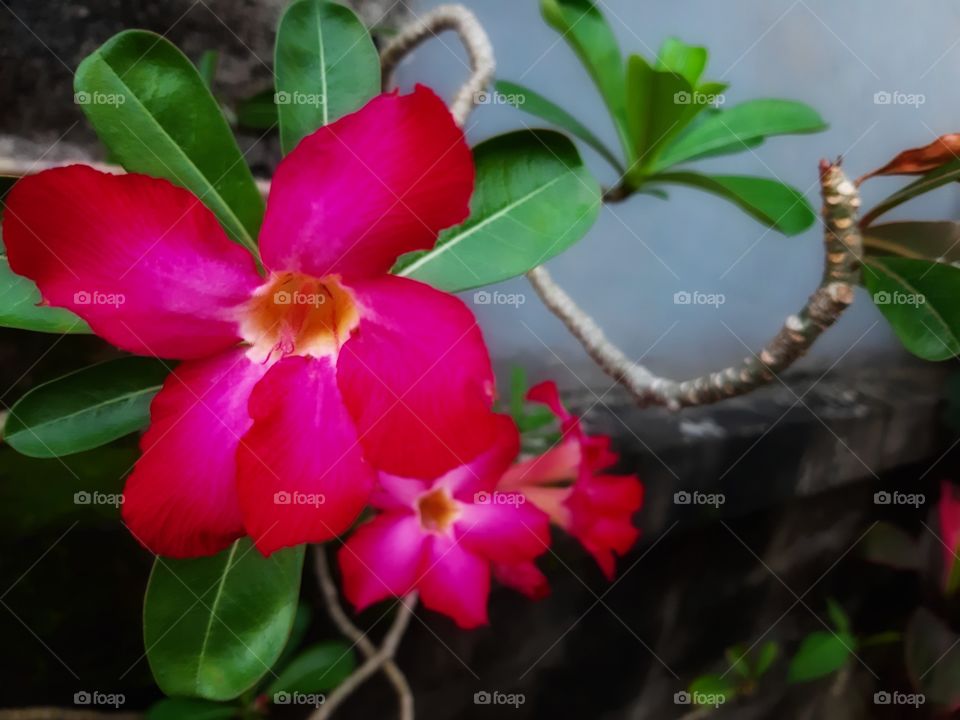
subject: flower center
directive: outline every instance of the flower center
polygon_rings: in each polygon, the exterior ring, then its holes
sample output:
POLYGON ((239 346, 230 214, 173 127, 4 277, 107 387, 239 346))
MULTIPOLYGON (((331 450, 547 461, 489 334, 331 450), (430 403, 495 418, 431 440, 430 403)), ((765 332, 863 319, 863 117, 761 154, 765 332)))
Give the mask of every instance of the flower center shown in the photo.
POLYGON ((417 506, 421 525, 425 530, 438 533, 447 531, 460 515, 459 503, 453 499, 446 488, 438 488, 420 496, 417 501, 417 506))
POLYGON ((276 361, 288 355, 335 356, 358 323, 359 315, 351 293, 341 285, 337 276, 329 276, 319 279, 304 274, 288 272, 274 274, 255 291, 243 310, 240 324, 242 336, 250 345, 249 357, 258 362, 276 361))

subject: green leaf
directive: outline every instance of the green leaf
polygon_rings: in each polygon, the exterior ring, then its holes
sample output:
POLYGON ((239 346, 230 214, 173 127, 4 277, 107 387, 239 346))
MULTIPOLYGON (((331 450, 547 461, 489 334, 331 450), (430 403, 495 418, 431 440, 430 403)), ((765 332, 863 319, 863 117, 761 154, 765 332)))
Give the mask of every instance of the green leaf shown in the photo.
POLYGON ((42 300, 40 292, 32 281, 16 274, 10 269, 6 256, 0 253, 0 326, 12 328, 60 334, 73 333, 91 333, 90 329, 84 321, 68 310, 41 305, 42 300))
POLYGON ((211 90, 216 77, 219 61, 219 52, 212 50, 207 50, 201 56, 197 66, 198 72, 206 87, 211 90))
POLYGON ((561 35, 573 49, 588 72, 604 100, 618 133, 624 153, 628 157, 634 156, 627 128, 624 67, 621 52, 615 36, 603 15, 590 0, 540 0, 541 11, 547 23, 561 35))
POLYGON ((380 92, 380 66, 379 57, 368 31, 353 12, 345 6, 325 0, 299 0, 289 6, 282 16, 277 33, 275 56, 276 86, 282 152, 288 153, 308 134, 358 109, 380 92))
POLYGON ((904 638, 906 665, 914 686, 925 694, 927 703, 954 709, 960 705, 960 653, 956 649, 960 638, 945 621, 935 615, 928 609, 920 607, 908 623, 904 638))
POLYGON ((146 720, 223 720, 240 716, 239 708, 202 700, 178 698, 167 698, 151 706, 146 713, 146 720))
POLYGON ((5 428, 5 441, 22 454, 39 458, 63 456, 97 447, 144 427, 149 423, 149 406, 170 370, 161 362, 150 358, 126 357, 85 368, 37 386, 24 395, 11 409, 5 428))
POLYGON ((960 264, 960 223, 948 221, 930 222, 909 221, 886 223, 867 227, 863 232, 864 253, 871 256, 897 256, 950 264, 960 264))
POLYGON ((760 99, 743 103, 710 115, 705 120, 668 147, 656 163, 656 169, 663 169, 680 163, 710 155, 716 155, 720 150, 735 151, 746 149, 752 143, 774 135, 811 133, 822 131, 827 127, 820 115, 806 104, 794 101, 771 99, 760 99))
POLYGON ((510 100, 512 105, 518 109, 558 126, 586 143, 605 159, 621 174, 625 172, 622 162, 616 156, 595 134, 565 110, 537 93, 521 85, 506 81, 496 81, 495 86, 496 91, 510 100))
POLYGON ((922 554, 919 545, 915 539, 898 527, 885 522, 877 522, 868 532, 863 541, 863 552, 865 559, 870 562, 901 570, 909 570, 918 571, 921 567, 922 554))
POLYGON ((850 634, 851 628, 850 619, 842 607, 832 598, 827 598, 827 605, 828 615, 832 622, 837 633, 841 635, 850 634))
POLYGON ((290 633, 283 651, 277 660, 274 667, 279 668, 285 667, 288 662, 296 653, 309 627, 312 617, 312 612, 308 604, 301 602, 298 606, 295 615, 290 633))
POLYGON ((921 260, 892 257, 864 258, 862 280, 873 300, 907 350, 927 360, 944 360, 960 354, 960 305, 956 301, 960 291, 960 268, 921 260))
POLYGON ((330 641, 317 644, 305 650, 295 658, 270 685, 267 693, 271 697, 280 692, 323 693, 332 690, 342 683, 356 668, 356 658, 352 646, 339 642, 330 641))
POLYGON ((214 212, 232 238, 256 253, 256 238, 263 215, 263 200, 218 104, 209 92, 196 68, 175 46, 161 36, 141 30, 129 30, 117 34, 80 63, 75 78, 75 90, 84 112, 105 145, 127 170, 166 179, 191 191, 214 212))
POLYGON ((705 47, 687 45, 676 37, 668 37, 663 43, 658 53, 657 64, 658 68, 684 77, 691 87, 695 88, 706 67, 708 60, 708 53, 705 47))
POLYGON ((856 646, 856 639, 848 634, 822 632, 818 631, 810 634, 803 641, 796 655, 792 658, 788 672, 788 681, 792 683, 807 682, 830 674, 840 669, 847 661, 856 646))
POLYGON ((147 588, 144 610, 144 638, 148 661, 156 681, 165 694, 216 700, 231 700, 255 684, 278 658, 287 640, 296 610, 304 555, 303 547, 284 549, 265 559, 245 537, 235 542, 230 548, 214 556, 180 560, 157 558, 147 588))
POLYGON ((404 255, 394 269, 398 274, 428 283, 442 290, 454 292, 498 282, 524 273, 563 251, 585 235, 596 219, 600 205, 600 188, 584 165, 575 147, 567 137, 554 131, 536 130, 515 132, 495 137, 476 146, 474 153, 476 169, 476 188, 471 201, 471 215, 465 223, 442 233, 434 250, 404 255))
POLYGON ((707 674, 695 678, 688 688, 694 703, 707 705, 711 704, 716 705, 731 699, 736 695, 736 688, 732 680, 715 674, 707 674), (722 702, 719 698, 723 698, 722 702))
POLYGON ((752 676, 747 662, 748 650, 747 646, 739 643, 738 645, 727 648, 724 654, 732 669, 743 677, 748 678, 752 676))
POLYGON ((732 202, 760 222, 786 235, 797 235, 811 226, 816 218, 814 211, 802 193, 794 188, 774 180, 750 176, 708 175, 692 172, 672 172, 653 175, 653 181, 691 186, 715 194, 732 202))
POLYGON ((274 90, 270 88, 240 101, 237 107, 237 121, 240 127, 253 130, 264 131, 271 129, 279 122, 274 90))
POLYGON ((881 215, 918 196, 960 179, 960 160, 955 160, 930 172, 891 195, 879 203, 862 218, 861 227, 867 228, 881 215))
POLYGON ((779 645, 773 641, 767 641, 759 650, 754 652, 756 658, 753 668, 753 678, 758 679, 764 675, 770 668, 778 656, 780 651, 779 645))

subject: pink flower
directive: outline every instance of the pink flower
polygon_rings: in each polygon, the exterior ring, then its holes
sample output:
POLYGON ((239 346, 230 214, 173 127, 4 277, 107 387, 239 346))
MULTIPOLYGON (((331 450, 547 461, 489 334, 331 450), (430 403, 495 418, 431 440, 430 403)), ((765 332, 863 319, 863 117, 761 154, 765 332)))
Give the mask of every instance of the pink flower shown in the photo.
POLYGON ((643 487, 636 476, 613 475, 602 472, 618 462, 618 457, 610 448, 610 438, 602 436, 589 436, 582 429, 579 418, 570 414, 561 403, 555 382, 544 382, 530 389, 527 396, 529 400, 547 405, 561 422, 562 437, 560 442, 544 454, 517 464, 510 468, 497 487, 502 491, 521 491, 531 502, 549 515, 552 521, 576 538, 595 559, 609 580, 615 573, 615 555, 624 555, 639 538, 639 530, 633 525, 632 518, 642 505, 643 487))
POLYGON ((8 197, 3 230, 12 270, 37 282, 46 303, 75 311, 100 337, 129 352, 181 360, 151 405, 152 423, 142 439, 143 455, 126 483, 123 517, 134 535, 156 553, 179 557, 213 554, 247 533, 264 554, 296 543, 324 541, 346 530, 368 500, 378 469, 404 476, 435 477, 488 448, 497 427, 492 411, 493 378, 485 345, 471 312, 458 300, 425 285, 387 274, 400 254, 433 246, 440 230, 466 219, 474 178, 471 151, 440 98, 420 86, 411 95, 381 95, 359 111, 313 133, 280 163, 274 178, 259 239, 264 274, 249 253, 229 239, 202 200, 166 181, 136 174, 113 176, 80 165, 52 170, 19 180, 8 197))
POLYGON ((944 547, 944 581, 949 590, 953 590, 949 586, 956 565, 960 562, 957 558, 957 554, 960 550, 960 500, 952 483, 944 480, 941 484, 941 496, 939 504, 940 533, 944 547))
POLYGON ((533 565, 533 559, 549 549, 549 518, 526 501, 522 494, 496 492, 495 485, 519 451, 517 428, 510 419, 499 415, 500 434, 494 444, 477 458, 429 481, 381 473, 371 503, 382 512, 358 527, 338 553, 346 597, 360 610, 383 599, 403 595, 417 588, 426 607, 450 616, 463 629, 486 624, 491 571, 511 584, 543 594, 545 581, 533 565))

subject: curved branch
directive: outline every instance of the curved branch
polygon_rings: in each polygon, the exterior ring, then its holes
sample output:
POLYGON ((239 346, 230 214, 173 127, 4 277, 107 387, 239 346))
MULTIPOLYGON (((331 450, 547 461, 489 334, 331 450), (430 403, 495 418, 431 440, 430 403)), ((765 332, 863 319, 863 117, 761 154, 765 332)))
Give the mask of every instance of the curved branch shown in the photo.
POLYGON ((474 14, 463 5, 451 4, 439 6, 416 19, 390 40, 381 53, 384 90, 389 88, 394 70, 404 57, 421 43, 443 31, 450 30, 456 32, 467 51, 471 68, 471 75, 457 93, 450 108, 457 123, 463 125, 477 100, 493 79, 495 62, 492 46, 486 33, 474 14))
MULTIPOLYGON (((378 650, 371 640, 351 621, 340 604, 337 587, 332 575, 328 558, 322 546, 316 546, 314 554, 316 571, 326 608, 332 620, 343 635, 355 643, 365 657, 369 660, 377 656, 378 650)), ((414 720, 414 700, 411 688, 405 676, 393 659, 392 655, 381 663, 385 675, 393 686, 398 698, 400 720, 414 720)), ((411 597, 409 602, 414 603, 416 599, 411 597)))
POLYGON ((759 354, 747 358, 739 365, 681 382, 659 377, 640 364, 634 362, 606 337, 601 328, 551 277, 542 266, 528 272, 528 278, 545 305, 562 321, 600 368, 629 391, 642 406, 662 405, 672 409, 707 404, 747 393, 769 382, 803 355, 823 332, 836 321, 853 300, 855 286, 859 278, 862 241, 858 223, 860 199, 858 190, 842 171, 839 162, 832 164, 822 161, 820 169, 821 194, 823 199, 825 262, 821 282, 800 312, 787 318, 782 328, 759 354))

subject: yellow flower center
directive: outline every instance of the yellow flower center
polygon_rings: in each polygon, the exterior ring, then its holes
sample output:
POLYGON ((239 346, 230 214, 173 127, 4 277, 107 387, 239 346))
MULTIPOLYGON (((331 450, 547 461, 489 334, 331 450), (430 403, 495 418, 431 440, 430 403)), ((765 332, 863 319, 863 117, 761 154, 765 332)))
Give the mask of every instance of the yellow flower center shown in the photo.
POLYGON ((447 531, 460 515, 459 503, 453 499, 446 488, 438 488, 420 496, 417 501, 417 505, 421 526, 428 531, 440 533, 447 531))

